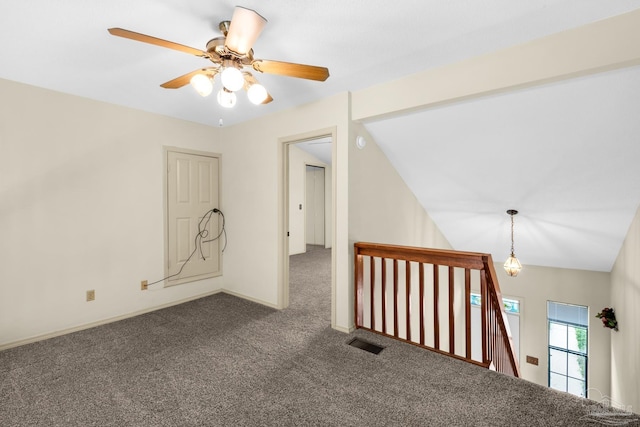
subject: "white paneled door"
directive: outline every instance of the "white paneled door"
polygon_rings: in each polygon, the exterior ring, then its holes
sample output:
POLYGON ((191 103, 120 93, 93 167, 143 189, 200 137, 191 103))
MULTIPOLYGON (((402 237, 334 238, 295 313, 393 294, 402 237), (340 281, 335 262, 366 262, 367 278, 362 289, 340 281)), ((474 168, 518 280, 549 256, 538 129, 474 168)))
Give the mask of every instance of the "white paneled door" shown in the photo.
POLYGON ((306 214, 306 243, 313 245, 325 245, 325 170, 323 167, 307 166, 306 179, 306 203, 307 207, 306 214))
POLYGON ((174 283, 220 275, 220 255, 221 243, 220 239, 213 239, 219 234, 221 225, 218 214, 209 212, 215 208, 219 208, 219 157, 215 155, 206 155, 167 150, 167 276, 175 275, 182 269, 180 275, 170 278, 169 283, 174 283), (197 238, 199 233, 202 238, 197 238))

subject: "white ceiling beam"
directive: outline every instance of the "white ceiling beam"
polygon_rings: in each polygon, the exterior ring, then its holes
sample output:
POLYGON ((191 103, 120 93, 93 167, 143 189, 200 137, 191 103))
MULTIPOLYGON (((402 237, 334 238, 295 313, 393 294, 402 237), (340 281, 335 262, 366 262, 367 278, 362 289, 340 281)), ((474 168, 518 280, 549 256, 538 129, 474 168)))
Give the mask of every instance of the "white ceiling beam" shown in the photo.
POLYGON ((352 93, 352 120, 364 122, 402 114, 448 103, 591 74, 640 64, 640 9, 627 13, 484 55, 468 59, 457 63, 420 72, 401 79, 369 87, 352 93))

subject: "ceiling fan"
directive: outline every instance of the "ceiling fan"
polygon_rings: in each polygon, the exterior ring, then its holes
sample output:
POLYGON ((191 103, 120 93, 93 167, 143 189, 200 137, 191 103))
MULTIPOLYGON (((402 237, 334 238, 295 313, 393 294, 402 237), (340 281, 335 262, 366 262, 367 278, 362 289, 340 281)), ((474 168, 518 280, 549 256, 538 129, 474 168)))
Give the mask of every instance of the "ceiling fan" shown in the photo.
POLYGON ((217 94, 218 104, 228 108, 234 107, 236 100, 235 91, 245 89, 250 100, 254 104, 266 104, 273 101, 272 97, 250 72, 243 71, 243 67, 250 67, 259 72, 319 81, 325 81, 329 76, 329 70, 324 67, 254 58, 252 47, 268 21, 253 10, 236 6, 231 21, 221 21, 218 27, 224 36, 214 38, 206 44, 206 51, 120 28, 108 28, 110 34, 183 52, 208 59, 212 62, 213 66, 201 68, 161 84, 163 88, 174 89, 181 88, 190 82, 200 95, 207 96, 212 92, 214 76, 220 74, 223 87, 217 94))

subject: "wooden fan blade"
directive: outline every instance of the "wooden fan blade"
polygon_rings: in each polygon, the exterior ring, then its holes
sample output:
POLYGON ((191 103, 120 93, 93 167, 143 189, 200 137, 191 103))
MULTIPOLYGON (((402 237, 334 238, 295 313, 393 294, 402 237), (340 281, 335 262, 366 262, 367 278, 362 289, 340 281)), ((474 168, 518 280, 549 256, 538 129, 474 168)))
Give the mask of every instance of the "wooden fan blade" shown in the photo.
POLYGON ((257 71, 267 73, 319 81, 325 81, 329 76, 329 71, 327 68, 323 67, 268 60, 256 60, 252 62, 253 68, 257 71))
POLYGON ((154 37, 120 28, 111 28, 107 30, 112 35, 130 39, 163 47, 179 51, 197 56, 208 58, 209 57, 208 53, 201 50, 180 44, 168 41, 154 37))
POLYGON ((180 88, 190 83, 192 77, 198 74, 203 74, 209 76, 215 75, 219 71, 215 68, 201 68, 203 69, 198 69, 174 79, 161 84, 161 87, 171 89, 175 89, 180 88))

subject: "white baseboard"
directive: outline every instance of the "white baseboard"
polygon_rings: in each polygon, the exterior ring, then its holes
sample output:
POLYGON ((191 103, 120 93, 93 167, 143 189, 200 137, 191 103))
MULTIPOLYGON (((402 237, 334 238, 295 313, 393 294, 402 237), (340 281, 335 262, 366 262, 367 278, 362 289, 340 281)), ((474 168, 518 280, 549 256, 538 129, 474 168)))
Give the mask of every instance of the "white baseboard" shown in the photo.
POLYGON ((348 334, 354 331, 356 329, 353 327, 349 328, 341 327, 343 326, 332 325, 332 329, 348 334))
POLYGON ((227 294, 243 299, 250 301, 269 307, 276 309, 281 309, 277 305, 258 299, 247 296, 242 294, 227 290, 222 290, 223 293, 227 294))
MULTIPOLYGON (((225 293, 233 296, 260 304, 275 309, 281 309, 276 305, 259 299, 253 298, 236 292, 220 289, 215 291, 209 292, 191 297, 134 312, 89 323, 24 339, 4 344, 0 344, 0 351, 56 337, 122 320, 177 305, 220 293, 225 293)), ((336 330, 347 333, 353 332, 351 330, 343 327, 331 326, 336 330)))
POLYGON ((83 330, 103 325, 148 313, 184 303, 217 294, 224 291, 220 289, 202 294, 160 305, 114 317, 103 319, 98 321, 56 331, 4 344, 0 344, 0 351, 52 338, 83 330))

